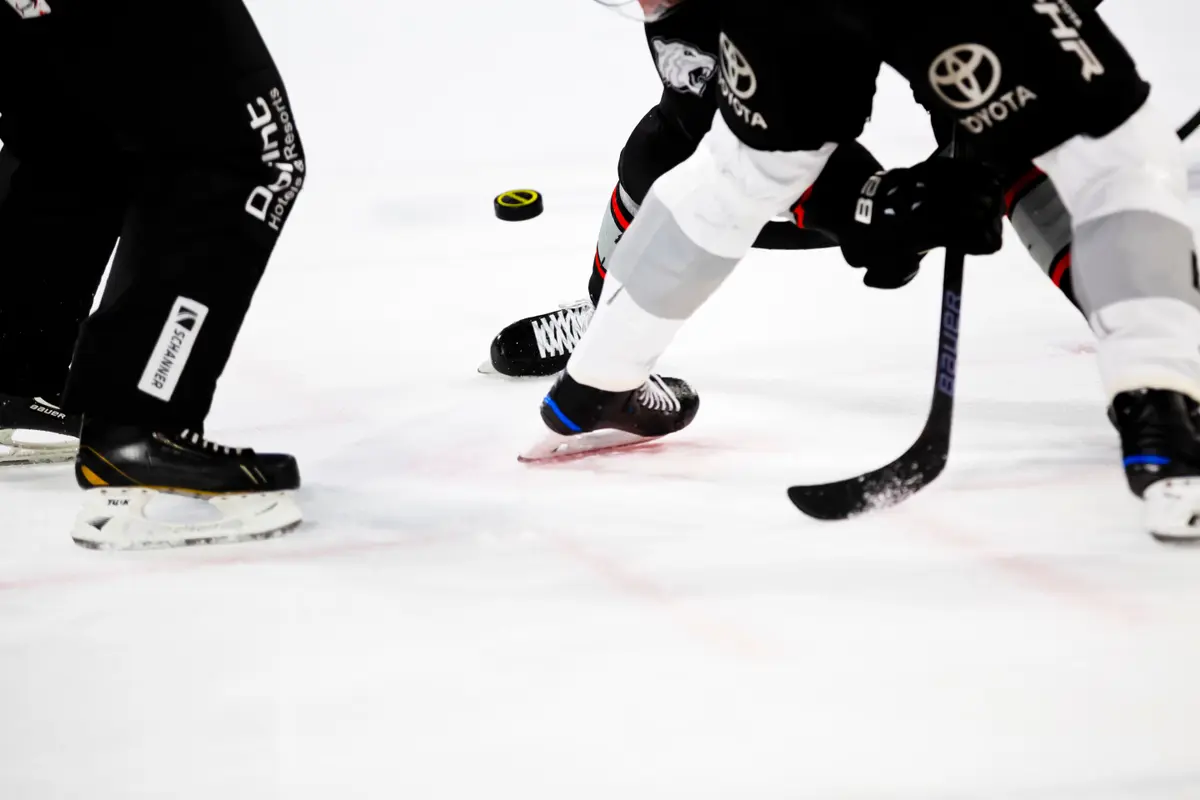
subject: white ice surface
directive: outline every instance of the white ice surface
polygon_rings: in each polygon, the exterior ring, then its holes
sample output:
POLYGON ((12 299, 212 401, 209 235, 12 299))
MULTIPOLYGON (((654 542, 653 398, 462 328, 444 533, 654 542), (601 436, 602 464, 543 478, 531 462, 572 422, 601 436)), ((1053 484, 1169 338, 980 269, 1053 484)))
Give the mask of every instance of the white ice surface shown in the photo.
MULTIPOLYGON (((941 255, 904 292, 871 292, 834 254, 754 254, 685 331, 660 366, 695 381, 705 400, 692 429, 648 451, 535 469, 514 458, 539 432, 537 404, 547 384, 496 381, 474 373, 494 332, 510 320, 580 296, 620 146, 659 92, 639 29, 583 0, 466 0, 454 4, 259 0, 251 5, 284 70, 313 172, 257 298, 209 421, 214 439, 298 453, 307 485, 300 495, 309 521, 291 537, 266 543, 135 554, 82 551, 66 535, 79 500, 68 468, 29 468, 0 475, 0 799, 563 799, 1062 800, 1200 798, 1200 550, 1159 547, 1138 529, 1138 507, 1125 488, 1084 324, 1019 250, 968 264, 956 434, 949 470, 934 487, 896 510, 834 525, 806 520, 785 499, 789 483, 840 478, 894 458, 920 430, 929 396, 941 255), (546 193, 546 214, 523 225, 494 220, 490 197, 526 185, 546 193)), ((1108 14, 1156 85, 1155 98, 1183 122, 1200 101, 1194 42, 1200 11, 1191 0, 1110 0, 1108 14)), ((932 148, 923 114, 892 75, 884 79, 868 141, 889 164, 919 160, 932 148)))

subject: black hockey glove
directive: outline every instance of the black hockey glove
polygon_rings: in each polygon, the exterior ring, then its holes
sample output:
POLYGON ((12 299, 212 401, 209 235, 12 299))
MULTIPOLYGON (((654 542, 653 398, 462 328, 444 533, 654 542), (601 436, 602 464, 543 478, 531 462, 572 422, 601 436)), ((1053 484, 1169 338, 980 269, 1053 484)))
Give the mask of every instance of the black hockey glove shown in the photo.
POLYGON ((867 285, 904 285, 911 277, 900 279, 925 252, 938 247, 958 248, 971 255, 991 254, 999 250, 1002 242, 1003 192, 994 172, 980 163, 936 156, 912 167, 890 170, 873 175, 862 188, 855 212, 860 235, 844 237, 842 241, 843 256, 851 266, 868 268, 867 285), (888 262, 903 266, 887 268, 888 262))
POLYGON ((878 254, 878 258, 870 258, 868 264, 851 264, 857 268, 865 268, 863 283, 870 288, 883 289, 895 289, 907 285, 918 274, 924 253, 912 254, 898 251, 886 254, 878 254))

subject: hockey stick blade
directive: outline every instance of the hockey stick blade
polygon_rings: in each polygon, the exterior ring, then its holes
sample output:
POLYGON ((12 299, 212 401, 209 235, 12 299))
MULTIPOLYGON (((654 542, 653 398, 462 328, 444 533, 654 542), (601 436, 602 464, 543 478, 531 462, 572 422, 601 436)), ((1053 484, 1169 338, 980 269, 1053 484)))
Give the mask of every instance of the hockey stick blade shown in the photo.
POLYGON ((788 497, 798 509, 813 518, 830 521, 846 519, 868 511, 894 506, 921 490, 939 476, 948 461, 953 409, 958 347, 958 335, 965 256, 957 252, 947 252, 944 270, 939 348, 933 400, 926 424, 916 442, 899 458, 881 468, 853 478, 826 484, 793 486, 788 489, 788 497))
POLYGON ((939 476, 948 460, 948 448, 938 435, 928 436, 924 433, 910 449, 896 461, 872 472, 857 477, 828 484, 790 487, 788 493, 790 500, 804 513, 816 519, 828 521, 843 520, 868 512, 896 505, 919 491, 939 476))

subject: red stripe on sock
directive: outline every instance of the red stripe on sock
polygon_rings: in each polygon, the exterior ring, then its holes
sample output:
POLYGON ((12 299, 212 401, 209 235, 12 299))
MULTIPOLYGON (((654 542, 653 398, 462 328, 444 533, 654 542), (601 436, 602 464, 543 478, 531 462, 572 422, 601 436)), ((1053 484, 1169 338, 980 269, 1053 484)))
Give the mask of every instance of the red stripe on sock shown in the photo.
POLYGON ((1071 251, 1069 249, 1054 265, 1051 275, 1052 281, 1056 287, 1060 287, 1065 274, 1071 265, 1072 259, 1071 251))
POLYGON ((630 223, 621 209, 618 195, 619 191, 619 186, 614 189, 611 201, 611 206, 614 218, 618 225, 621 231, 628 230, 630 223))
POLYGON ((606 277, 606 271, 603 267, 599 254, 598 249, 596 250, 594 261, 594 268, 599 274, 602 278, 606 277))
POLYGON ((806 211, 804 205, 811 197, 814 188, 811 185, 802 195, 792 210, 795 218, 795 223, 800 229, 805 227, 804 223, 806 211))
POLYGON ((1030 171, 1021 176, 1005 193, 1004 198, 1007 216, 1011 216, 1013 208, 1015 204, 1029 187, 1036 181, 1046 176, 1039 168, 1033 167, 1030 171))

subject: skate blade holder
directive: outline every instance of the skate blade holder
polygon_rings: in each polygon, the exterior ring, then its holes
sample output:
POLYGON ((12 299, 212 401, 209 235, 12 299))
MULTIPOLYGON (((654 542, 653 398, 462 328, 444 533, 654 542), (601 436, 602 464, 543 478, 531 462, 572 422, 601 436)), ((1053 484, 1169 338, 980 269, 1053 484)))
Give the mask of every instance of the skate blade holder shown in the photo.
POLYGON ((662 437, 646 437, 618 430, 606 429, 588 433, 568 436, 552 433, 518 456, 518 461, 524 463, 533 463, 563 460, 581 456, 625 449, 641 444, 653 442, 662 437))
POLYGON ((46 432, 18 429, 0 429, 0 465, 55 463, 73 460, 78 452, 78 440, 73 437, 46 432))
POLYGON ((236 542, 277 537, 291 531, 302 522, 302 515, 290 492, 215 495, 203 496, 138 488, 94 488, 86 491, 83 506, 77 516, 72 532, 73 541, 85 548, 112 550, 138 550, 236 542))
POLYGON ((1147 488, 1143 496, 1144 522, 1151 535, 1160 542, 1171 543, 1200 543, 1200 478, 1175 478, 1158 481, 1147 488))

